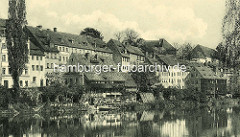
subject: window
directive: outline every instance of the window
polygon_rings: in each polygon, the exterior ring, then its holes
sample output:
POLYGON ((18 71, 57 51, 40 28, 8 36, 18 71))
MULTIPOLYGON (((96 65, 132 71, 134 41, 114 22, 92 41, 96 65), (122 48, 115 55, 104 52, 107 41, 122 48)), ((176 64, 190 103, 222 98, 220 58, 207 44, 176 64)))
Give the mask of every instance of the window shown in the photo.
POLYGON ((43 66, 40 66, 40 71, 43 71, 43 66))
POLYGON ((11 74, 11 68, 8 68, 8 74, 11 74))
POLYGON ((36 81, 36 77, 33 77, 33 83, 37 82, 36 81))
POLYGON ((53 68, 53 63, 51 63, 51 68, 53 68))
POLYGON ((57 54, 55 52, 54 57, 54 59, 57 59, 57 54))
POLYGON ((25 71, 25 75, 29 74, 28 73, 28 69, 26 67, 25 71))
POLYGON ((68 52, 68 48, 66 48, 66 52, 68 52))
POLYGON ((36 56, 36 60, 39 60, 39 58, 40 57, 36 56))
POLYGON ((5 62, 6 60, 6 55, 2 55, 2 61, 5 62))
POLYGON ((2 68, 2 74, 5 75, 6 73, 6 68, 2 68))
POLYGON ((8 88, 8 80, 4 80, 4 87, 8 88))
POLYGON ((65 57, 63 57, 63 61, 65 61, 65 57))
POLYGON ((20 87, 24 86, 23 85, 23 81, 21 79, 19 83, 20 87))
POLYGON ((34 56, 32 56, 32 60, 34 60, 34 56))
POLYGON ((66 57, 66 61, 68 61, 68 57, 66 57))
POLYGON ((42 60, 42 56, 41 55, 40 60, 42 60))
POLYGON ((61 51, 61 47, 59 47, 59 51, 61 51))
POLYGON ((28 87, 28 81, 25 81, 25 87, 28 87))
POLYGON ((49 63, 47 63, 47 68, 49 68, 49 63))
POLYGON ((63 53, 65 50, 64 46, 62 49, 63 53))
POLYGON ((36 65, 36 71, 39 71, 39 65, 36 65))
POLYGON ((36 66, 32 65, 32 71, 35 71, 35 67, 36 66))

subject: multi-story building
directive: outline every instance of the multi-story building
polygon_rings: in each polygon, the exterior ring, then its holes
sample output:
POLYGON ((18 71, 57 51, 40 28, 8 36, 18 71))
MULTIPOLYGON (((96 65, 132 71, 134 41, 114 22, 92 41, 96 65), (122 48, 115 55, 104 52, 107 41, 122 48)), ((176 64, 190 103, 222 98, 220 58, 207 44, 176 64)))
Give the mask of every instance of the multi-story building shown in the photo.
MULTIPOLYGON (((43 53, 40 48, 37 47, 34 43, 29 40, 28 41, 28 47, 29 51, 28 58, 28 63, 26 63, 26 66, 23 71, 19 79, 19 86, 22 87, 36 87, 45 86, 45 84, 43 82, 45 79, 44 73, 45 69, 44 70, 45 64, 45 58, 43 53)), ((1 40, 1 76, 2 76, 0 84, 6 87, 11 88, 13 85, 13 80, 11 76, 11 71, 8 60, 8 50, 6 44, 5 30, 6 28, 6 20, 0 19, 1 40)))
POLYGON ((200 66, 201 65, 197 66, 192 66, 189 74, 186 79, 186 83, 188 87, 192 87, 196 89, 196 91, 200 91, 205 93, 208 94, 216 94, 220 93, 222 94, 226 93, 226 89, 227 85, 226 85, 227 83, 225 78, 221 77, 217 74, 209 67, 205 66, 200 66))
POLYGON ((72 53, 78 53, 82 55, 93 55, 98 54, 107 57, 112 58, 112 51, 106 47, 106 43, 99 39, 90 37, 88 36, 81 36, 73 34, 66 33, 60 32, 57 31, 57 27, 52 30, 48 29, 43 29, 41 25, 36 27, 28 27, 28 31, 30 36, 30 40, 38 47, 44 52, 45 58, 45 68, 46 82, 44 82, 47 86, 49 83, 49 77, 52 77, 54 70, 54 65, 60 65, 65 64, 68 62, 69 58, 72 53))
POLYGON ((170 87, 174 87, 180 89, 184 89, 186 88, 186 84, 185 82, 186 78, 189 73, 189 69, 185 62, 179 61, 175 56, 171 55, 157 55, 157 58, 159 62, 165 69, 161 70, 162 71, 158 73, 159 77, 159 80, 162 85, 166 88, 170 87))
POLYGON ((145 62, 145 57, 141 50, 137 47, 132 46, 127 43, 124 44, 119 41, 112 39, 107 43, 107 45, 113 52, 113 59, 116 64, 120 63, 122 66, 122 71, 124 72, 128 72, 130 68, 128 67, 130 66, 142 64, 145 62))

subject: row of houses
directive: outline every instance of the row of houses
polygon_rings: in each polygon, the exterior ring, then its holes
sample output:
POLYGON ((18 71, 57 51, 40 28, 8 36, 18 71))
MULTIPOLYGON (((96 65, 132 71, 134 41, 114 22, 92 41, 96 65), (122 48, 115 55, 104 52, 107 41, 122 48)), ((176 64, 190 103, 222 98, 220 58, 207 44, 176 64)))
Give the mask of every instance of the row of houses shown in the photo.
MULTIPOLYGON (((28 42, 29 55, 28 53, 29 60, 24 71, 20 78, 19 84, 22 88, 27 87, 41 87, 49 85, 56 76, 59 77, 61 82, 68 85, 73 84, 87 85, 93 89, 91 90, 101 89, 105 91, 108 90, 113 90, 122 87, 129 91, 137 91, 137 85, 129 72, 128 65, 154 64, 167 65, 186 65, 186 72, 175 72, 171 71, 167 72, 157 72, 154 74, 157 78, 155 83, 163 85, 165 88, 174 87, 181 89, 187 88, 190 85, 196 87, 196 90, 213 92, 214 91, 222 91, 226 90, 226 79, 218 74, 209 67, 200 64, 207 62, 213 62, 211 55, 214 50, 199 45, 191 52, 194 52, 194 57, 191 62, 177 59, 176 54, 177 50, 169 43, 165 39, 153 40, 146 40, 145 45, 141 48, 133 46, 126 42, 122 42, 112 39, 110 39, 107 43, 99 39, 81 35, 69 34, 71 33, 58 32, 57 28, 53 28, 53 30, 45 29, 41 26, 34 27, 30 26, 27 26, 27 32, 29 37, 28 42), (127 66, 122 68, 122 72, 117 72, 117 70, 113 70, 110 72, 98 74, 93 72, 89 73, 78 73, 74 72, 58 73, 54 72, 56 64, 61 65, 67 65, 79 64, 84 65, 111 65, 115 66, 119 63, 122 65, 127 66)), ((1 70, 0 80, 0 84, 11 89, 13 82, 11 76, 11 71, 9 67, 5 33, 6 20, 0 19, 0 27, 1 39, 0 43, 1 51, 0 66, 1 70)))

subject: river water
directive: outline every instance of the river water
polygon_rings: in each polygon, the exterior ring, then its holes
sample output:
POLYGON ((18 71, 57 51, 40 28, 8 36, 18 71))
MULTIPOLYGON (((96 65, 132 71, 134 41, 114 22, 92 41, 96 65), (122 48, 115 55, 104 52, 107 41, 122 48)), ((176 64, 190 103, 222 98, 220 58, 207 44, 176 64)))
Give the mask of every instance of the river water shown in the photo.
POLYGON ((40 115, 38 114, 25 116, 21 115, 0 118, 0 136, 5 137, 240 137, 240 120, 239 109, 232 108, 222 109, 213 109, 203 108, 205 109, 187 110, 183 111, 177 110, 165 111, 167 110, 159 111, 127 112, 83 112, 75 114, 61 114, 40 115))

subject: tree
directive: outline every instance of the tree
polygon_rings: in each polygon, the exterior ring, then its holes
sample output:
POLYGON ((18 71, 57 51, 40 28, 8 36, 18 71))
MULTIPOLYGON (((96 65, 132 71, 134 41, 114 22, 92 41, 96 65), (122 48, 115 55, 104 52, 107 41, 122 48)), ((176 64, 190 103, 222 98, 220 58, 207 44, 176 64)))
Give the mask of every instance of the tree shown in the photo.
POLYGON ((136 40, 138 39, 139 35, 135 30, 131 29, 127 28, 129 29, 127 29, 124 31, 123 31, 125 35, 124 41, 125 39, 129 44, 134 45, 136 44, 136 40))
POLYGON ((124 36, 124 33, 122 32, 118 32, 114 34, 114 37, 119 41, 121 41, 124 36))
POLYGON ((226 62, 226 58, 227 48, 223 45, 222 41, 221 44, 220 42, 216 48, 217 52, 216 51, 216 56, 215 57, 222 62, 226 62))
POLYGON ((190 43, 186 43, 181 46, 179 48, 177 52, 177 54, 178 58, 182 59, 191 60, 192 58, 192 56, 191 52, 193 49, 190 43))
POLYGON ((226 57, 225 62, 226 65, 234 68, 238 66, 236 65, 239 65, 237 61, 239 59, 240 53, 240 12, 240 1, 238 0, 227 0, 226 3, 226 13, 223 20, 222 30, 223 40, 223 46, 225 46, 227 53, 226 57))
POLYGON ((9 2, 9 18, 6 23, 6 37, 8 53, 8 57, 10 69, 11 71, 11 75, 13 79, 14 88, 17 89, 19 88, 19 78, 21 75, 25 66, 25 65, 28 61, 28 46, 27 41, 28 43, 28 38, 26 34, 26 23, 27 25, 26 17, 26 13, 25 0, 21 0, 15 1, 17 0, 13 0, 9 2))
POLYGON ((103 40, 104 37, 101 32, 96 29, 92 28, 88 28, 90 27, 86 28, 82 31, 81 31, 80 35, 84 35, 94 37, 92 38, 97 38, 103 40))

